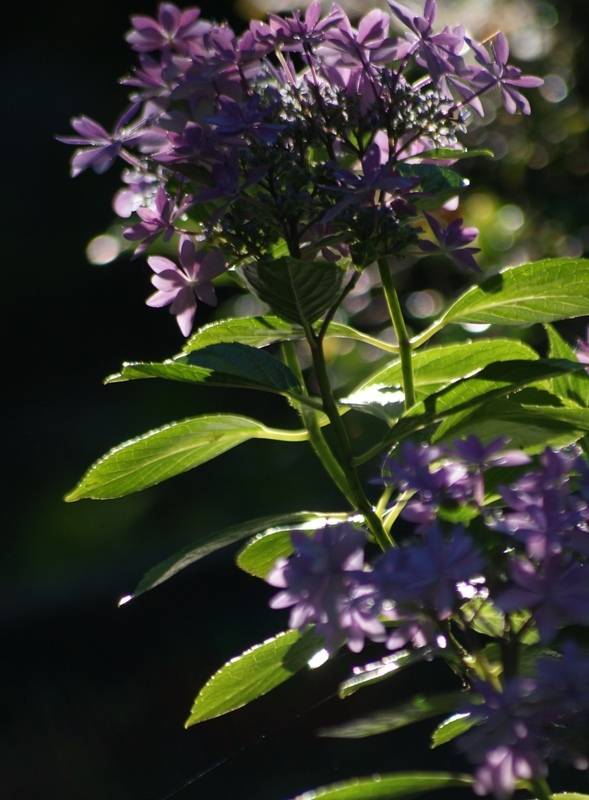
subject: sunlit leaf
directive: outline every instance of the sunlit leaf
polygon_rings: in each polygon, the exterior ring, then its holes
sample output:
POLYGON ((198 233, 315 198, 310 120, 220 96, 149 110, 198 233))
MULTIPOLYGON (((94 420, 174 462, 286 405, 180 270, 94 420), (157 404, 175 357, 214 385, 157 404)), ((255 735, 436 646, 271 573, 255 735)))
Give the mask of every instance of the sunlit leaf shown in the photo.
POLYGON ((393 427, 389 435, 383 443, 383 447, 394 442, 435 422, 439 422, 453 414, 461 413, 487 402, 512 394, 527 385, 565 374, 582 368, 580 364, 567 361, 548 359, 539 359, 535 361, 516 360, 489 364, 473 376, 432 394, 412 407, 393 427))
POLYGON ((517 325, 573 318, 589 314, 589 259, 560 258, 544 260, 506 268, 486 279, 480 284, 471 288, 446 310, 440 319, 444 325, 450 322, 465 323, 486 323, 508 325, 517 325))
POLYGON ((470 713, 459 713, 451 716, 438 725, 432 735, 431 744, 431 748, 433 749, 452 740, 468 730, 475 724, 475 720, 470 713))
POLYGON ((425 195, 414 200, 415 205, 419 208, 425 210, 432 210, 439 209, 444 202, 456 196, 469 184, 468 180, 449 167, 435 164, 415 164, 401 163, 398 167, 399 172, 406 177, 417 177, 421 180, 418 189, 425 195))
POLYGON ((170 424, 149 432, 115 447, 90 467, 79 483, 66 497, 67 502, 84 498, 109 499, 126 495, 149 487, 204 463, 248 440, 254 438, 288 441, 304 441, 307 437, 307 431, 283 431, 269 428, 256 420, 238 415, 219 414, 201 416, 170 424))
POLYGON ((301 635, 296 629, 284 632, 253 647, 228 662, 212 676, 202 688, 194 702, 186 727, 217 717, 244 706, 278 686, 304 667, 322 646, 322 640, 311 630, 301 635))
POLYGON ((319 730, 319 735, 324 737, 343 738, 364 738, 397 729, 456 709, 457 705, 464 702, 464 694, 460 692, 450 692, 441 694, 427 696, 422 694, 414 696, 410 701, 398 705, 390 709, 385 709, 364 717, 336 726, 319 730))
POLYGON ((287 322, 275 316, 268 315, 264 316, 231 318, 211 323, 202 327, 189 338, 184 346, 183 351, 187 353, 207 347, 213 344, 237 342, 255 347, 264 347, 272 343, 304 338, 304 333, 301 327, 287 322))
POLYGON ((449 788, 471 788, 474 782, 472 776, 455 773, 418 771, 414 773, 375 774, 367 778, 355 778, 307 791, 292 800, 391 800, 395 798, 408 797, 438 789, 449 788))
POLYGON ((476 597, 462 605, 461 614, 462 618, 468 623, 470 628, 484 635, 497 638, 502 638, 505 634, 505 618, 503 613, 492 604, 490 600, 484 598, 476 597))
MULTIPOLYGON (((295 340, 304 338, 304 331, 300 325, 292 324, 272 315, 254 317, 232 318, 211 323, 204 326, 190 337, 184 345, 183 352, 188 353, 208 347, 213 344, 237 342, 254 347, 265 347, 274 343, 295 340)), ((326 333, 326 338, 343 338, 363 342, 386 352, 398 352, 398 346, 359 331, 348 325, 337 322, 331 322, 326 333)))
MULTIPOLYGON (((548 445, 555 448, 564 447, 575 442, 589 430, 589 417, 588 410, 575 405, 560 406, 540 405, 532 405, 518 402, 518 394, 513 399, 509 398, 496 399, 482 404, 476 408, 451 416, 444 420, 433 437, 434 441, 449 442, 475 431, 483 441, 490 441, 501 436, 508 437, 511 446, 523 449, 530 453, 540 452, 548 445)), ((553 396, 555 403, 559 399, 553 396)))
POLYGON ((237 342, 213 344, 162 363, 125 363, 121 372, 107 379, 108 383, 151 377, 216 386, 225 386, 258 389, 280 393, 294 392, 300 389, 300 383, 290 368, 264 350, 237 342))
MULTIPOLYGON (((467 158, 484 157, 488 157, 492 158, 494 154, 491 150, 485 149, 464 149, 460 150, 441 147, 424 151, 419 154, 420 158, 436 159, 441 160, 461 160, 467 158)), ((407 158, 416 158, 412 155, 407 158)))
POLYGON ((331 262, 323 261, 303 261, 287 256, 274 260, 261 260, 243 267, 242 273, 251 290, 282 319, 295 324, 310 325, 320 318, 334 303, 342 291, 346 275, 345 271, 331 262))
POLYGON ((563 793, 557 793, 550 795, 551 800, 589 800, 589 795, 575 792, 565 792, 563 793))
MULTIPOLYGON (((327 519, 338 515, 334 514, 327 515, 317 512, 300 511, 292 513, 262 517, 242 523, 212 534, 200 535, 195 542, 165 560, 147 572, 135 589, 132 597, 136 597, 162 583, 170 578, 180 571, 215 551, 248 537, 254 536, 270 529, 287 530, 295 529, 313 523, 319 526, 327 519)), ((341 515, 343 519, 347 515, 341 515)))
MULTIPOLYGON (((439 390, 480 371, 484 366, 498 362, 518 359, 527 360, 535 360, 539 355, 529 346, 516 340, 508 339, 483 339, 478 341, 457 343, 418 350, 412 355, 412 363, 416 396, 419 401, 439 390)), ((361 411, 365 405, 368 412, 372 406, 380 406, 384 415, 390 419, 395 418, 395 412, 402 411, 402 397, 397 396, 402 385, 402 372, 400 360, 396 360, 364 380, 343 402, 352 404, 361 411)))
POLYGON ((425 647, 418 650, 401 650, 378 661, 367 664, 361 667, 355 667, 351 678, 341 683, 339 689, 339 695, 342 699, 347 697, 364 687, 386 679, 410 665, 432 656, 433 650, 425 647))
MULTIPOLYGON (((585 371, 568 374, 551 380, 553 392, 559 396, 570 400, 585 408, 589 407, 589 376, 585 371)), ((549 356, 555 358, 575 360, 577 355, 573 349, 551 325, 545 325, 550 345, 549 356)))

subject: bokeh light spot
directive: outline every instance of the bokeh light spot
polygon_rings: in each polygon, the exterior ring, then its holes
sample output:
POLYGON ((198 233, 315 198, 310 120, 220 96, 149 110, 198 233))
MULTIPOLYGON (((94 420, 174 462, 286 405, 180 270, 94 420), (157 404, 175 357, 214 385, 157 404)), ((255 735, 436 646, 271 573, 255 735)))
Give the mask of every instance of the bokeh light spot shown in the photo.
POLYGON ((433 316, 441 311, 443 307, 443 300, 441 295, 435 290, 427 290, 409 293, 405 301, 405 305, 409 314, 413 317, 421 319, 433 316))
POLYGON ((544 84, 538 88, 545 100, 551 103, 559 103, 567 97, 568 93, 568 86, 563 78, 554 74, 549 74, 544 79, 544 84))
POLYGON ((91 264, 98 265, 104 265, 110 263, 116 259, 119 254, 121 249, 119 240, 115 237, 109 234, 102 234, 92 239, 88 244, 86 250, 86 257, 91 264))

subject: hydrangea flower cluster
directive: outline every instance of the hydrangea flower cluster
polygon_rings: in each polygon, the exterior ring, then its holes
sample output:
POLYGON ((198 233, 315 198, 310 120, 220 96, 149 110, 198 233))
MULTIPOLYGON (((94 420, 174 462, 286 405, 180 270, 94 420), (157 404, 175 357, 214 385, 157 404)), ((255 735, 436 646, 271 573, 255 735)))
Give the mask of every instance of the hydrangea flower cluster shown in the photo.
POLYGON ((124 188, 117 193, 113 208, 124 219, 135 213, 139 218, 123 231, 138 255, 159 240, 178 242, 181 267, 164 266, 168 277, 162 280, 162 260, 149 259, 158 293, 147 301, 150 306, 170 305, 183 334, 189 335, 197 302, 215 303, 210 278, 229 268, 283 255, 310 261, 324 259, 360 269, 382 256, 445 252, 462 268, 477 269, 471 244, 477 233, 456 218, 447 229, 427 211, 441 207, 456 190, 444 190, 430 166, 451 163, 471 111, 482 114, 481 95, 499 88, 507 112, 530 112, 521 90, 542 83, 507 64, 508 44, 502 33, 487 47, 468 38, 461 26, 434 32, 436 0, 426 0, 423 16, 416 15, 401 3, 388 0, 395 21, 408 30, 404 36, 390 35, 390 14, 373 9, 354 26, 339 5, 322 17, 319 0, 313 0, 303 17, 298 11, 286 19, 272 14, 266 23, 255 21, 239 36, 227 25, 201 20, 199 8, 179 9, 171 3, 159 3, 157 17, 135 16, 126 38, 140 62, 122 82, 131 89, 130 103, 110 133, 85 115, 71 121, 77 136, 57 138, 77 147, 71 163, 73 176, 89 168, 102 174, 120 157, 130 168, 123 173, 124 188), (198 275, 185 261, 201 265, 198 275))
POLYGON ((389 456, 384 463, 384 483, 398 493, 391 510, 415 525, 414 531, 370 563, 364 560, 365 534, 347 522, 319 529, 311 536, 299 531, 292 534, 293 555, 278 561, 266 580, 282 590, 271 602, 272 607, 292 607, 290 626, 300 628, 313 624, 330 652, 344 644, 357 653, 368 639, 395 651, 410 644, 415 651, 446 658, 479 700, 459 710, 469 715, 472 728, 458 740, 461 749, 478 765, 475 788, 478 793, 509 797, 518 779, 541 779, 546 773, 546 759, 563 757, 577 766, 587 766, 589 695, 589 657, 574 640, 586 638, 589 627, 589 466, 577 451, 544 450, 535 467, 503 486, 498 468, 520 469, 532 460, 520 450, 507 449, 504 437, 484 445, 472 434, 451 446, 404 443, 401 461, 389 456), (521 643, 535 641, 545 654, 537 659, 534 674, 523 677, 517 671, 521 643), (493 635, 501 641, 500 671, 490 669, 485 659, 485 620, 495 619, 493 635), (564 636, 569 639, 564 648, 557 646, 564 636))

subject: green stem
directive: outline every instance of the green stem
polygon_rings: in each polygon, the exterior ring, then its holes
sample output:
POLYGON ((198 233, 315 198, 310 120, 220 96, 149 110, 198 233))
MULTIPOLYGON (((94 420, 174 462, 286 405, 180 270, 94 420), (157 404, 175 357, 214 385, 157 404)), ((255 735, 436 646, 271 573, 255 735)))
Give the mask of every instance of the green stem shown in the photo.
POLYGON ((426 343, 428 340, 444 327, 444 319, 443 317, 431 324, 428 328, 417 335, 411 340, 412 347, 415 349, 426 343))
POLYGON ((545 779, 541 777, 532 779, 528 783, 530 789, 535 795, 538 800, 551 800, 552 791, 549 785, 545 779))
POLYGON ((405 398, 404 402, 406 410, 410 409, 416 402, 412 362, 412 346, 406 327, 399 300, 393 281, 391 272, 386 258, 382 257, 378 259, 379 272, 390 316, 397 336, 401 365, 403 388, 405 398))
POLYGON ((383 528, 381 520, 368 500, 365 494, 358 475, 355 469, 352 465, 353 455, 347 431, 341 417, 334 397, 329 379, 321 338, 315 333, 310 325, 303 325, 308 343, 311 350, 316 376, 324 406, 324 410, 330 421, 339 452, 339 463, 345 477, 348 489, 346 497, 352 496, 351 503, 355 510, 363 515, 368 526, 376 541, 384 552, 390 547, 390 540, 383 528))
MULTIPOLYGON (((339 463, 333 454, 322 433, 318 411, 308 406, 303 397, 297 398, 291 394, 291 399, 294 403, 308 434, 309 441, 313 449, 337 487, 344 495, 350 504, 354 506, 354 499, 350 491, 343 471, 339 463)), ((301 386, 305 386, 302 373, 293 342, 282 342, 282 350, 286 363, 298 378, 301 386)))

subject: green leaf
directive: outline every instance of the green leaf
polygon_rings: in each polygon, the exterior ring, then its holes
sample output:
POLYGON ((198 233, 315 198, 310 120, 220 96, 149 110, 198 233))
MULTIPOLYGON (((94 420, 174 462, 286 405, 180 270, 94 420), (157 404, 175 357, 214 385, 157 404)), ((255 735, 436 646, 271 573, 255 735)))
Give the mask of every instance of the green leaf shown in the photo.
POLYGON ((433 164, 416 164, 400 163, 397 170, 405 177, 417 177, 421 180, 418 189, 426 195, 433 196, 414 200, 415 205, 420 209, 431 210, 439 209, 443 203, 455 196, 470 184, 468 180, 461 176, 450 167, 433 164))
POLYGON ((475 597, 467 602, 462 607, 462 615, 465 621, 469 623, 469 627, 481 634, 495 638, 500 640, 505 634, 505 618, 503 613, 492 604, 490 600, 479 597, 475 597))
POLYGON ((563 793, 556 793, 551 795, 551 800, 589 800, 589 795, 585 794, 581 794, 576 792, 565 792, 563 793))
MULTIPOLYGON (((584 371, 576 373, 570 373, 562 377, 554 378, 551 382, 552 391, 560 397, 569 399, 585 408, 589 407, 589 375, 584 371)), ((547 324, 545 326, 550 343, 549 356, 553 358, 567 359, 573 361, 577 359, 576 353, 552 326, 547 324)))
POLYGON ((307 437, 307 431, 284 431, 268 428, 256 420, 237 415, 219 414, 193 418, 173 423, 151 431, 115 447, 92 465, 75 488, 65 498, 68 502, 84 498, 109 499, 123 496, 146 488, 204 463, 252 438, 258 438, 288 441, 304 441, 307 437))
POLYGON ((303 261, 286 256, 275 260, 263 260, 243 267, 242 274, 249 287, 262 301, 267 303, 280 318, 295 324, 310 325, 324 315, 335 302, 342 291, 346 275, 345 271, 333 263, 325 261, 303 261))
MULTIPOLYGON (((491 150, 485 149, 457 150, 450 148, 441 147, 421 152, 419 158, 437 159, 442 160, 461 160, 467 158, 482 157, 480 156, 493 158, 494 154, 491 150)), ((416 158, 413 155, 406 158, 416 158)))
POLYGON ((386 679, 392 675, 412 664, 431 657, 434 650, 425 647, 415 651, 403 650, 397 652, 378 661, 367 664, 362 667, 355 667, 353 677, 341 683, 339 689, 339 696, 343 699, 353 694, 361 688, 386 679))
POLYGON ((368 716, 340 725, 320 730, 319 735, 324 737, 345 738, 363 738, 387 732, 454 710, 458 704, 464 702, 464 692, 449 692, 428 696, 421 694, 415 696, 410 700, 387 710, 382 710, 368 716))
MULTIPOLYGON (((271 315, 254 317, 232 318, 215 322, 204 326, 187 340, 183 349, 184 354, 199 350, 214 344, 236 342, 260 348, 279 342, 303 339, 305 335, 301 326, 292 324, 271 315)), ((398 352, 398 345, 371 336, 343 323, 331 322, 326 333, 326 338, 341 338, 350 339, 365 343, 384 351, 394 353, 398 352)))
POLYGON ((190 545, 165 560, 147 572, 137 586, 132 596, 126 599, 134 598, 164 582, 183 569, 212 553, 224 547, 246 538, 272 529, 283 530, 293 530, 303 527, 311 522, 320 527, 328 519, 340 516, 344 520, 348 515, 326 514, 315 512, 302 511, 292 513, 262 517, 230 527, 222 531, 211 534, 199 536, 197 542, 190 545))
MULTIPOLYGON (((482 339, 428 348, 417 351, 413 354, 412 359, 416 396, 418 401, 439 390, 480 371, 482 367, 496 362, 519 359, 526 360, 538 360, 538 354, 528 345, 512 339, 482 339)), ((402 376, 401 361, 397 360, 376 372, 360 384, 353 392, 352 397, 360 398, 364 395, 367 401, 373 396, 375 404, 380 393, 386 398, 393 388, 399 390, 402 386, 402 376)))
POLYGON ((433 749, 452 740, 468 730, 475 724, 475 719, 468 713, 460 713, 451 716, 438 725, 432 735, 431 748, 433 749))
POLYGON ((322 640, 311 630, 302 635, 296 630, 284 632, 253 647, 228 662, 210 678, 200 691, 194 702, 186 727, 217 717, 244 706, 281 684, 306 665, 315 653, 322 649, 322 640))
MULTIPOLYGON (((482 441, 490 441, 501 436, 506 436, 510 441, 510 446, 524 449, 530 453, 540 452, 548 445, 559 449, 575 442, 588 431, 589 419, 588 410, 572 405, 567 406, 533 405, 519 402, 519 393, 512 398, 495 399, 444 420, 433 437, 434 442, 451 441, 475 431, 482 441)), ((558 404, 558 398, 552 394, 554 401, 558 404)))
POLYGON ((299 326, 288 323, 275 316, 268 315, 254 317, 232 318, 215 322, 204 326, 191 336, 184 345, 183 351, 187 353, 205 348, 213 344, 237 342, 254 347, 264 347, 270 344, 278 342, 304 338, 303 329, 299 326))
POLYGON ((443 772, 428 772, 420 771, 412 773, 377 774, 367 778, 355 778, 314 789, 297 796, 294 800, 363 800, 389 800, 394 798, 407 797, 438 789, 451 788, 471 788, 474 782, 472 776, 455 773, 443 772))
POLYGON ((242 549, 236 559, 236 564, 244 571, 256 577, 264 579, 268 574, 278 559, 288 557, 293 551, 291 540, 291 532, 299 527, 281 527, 283 528, 272 529, 259 534, 242 549))
POLYGON ((458 323, 517 325, 573 318, 589 314, 589 259, 560 258, 543 260, 505 269, 486 279, 479 285, 471 288, 446 310, 435 327, 451 322, 458 323))
POLYGON ((289 367, 265 351, 240 343, 236 342, 213 344, 162 363, 125 363, 121 372, 108 378, 107 383, 151 377, 194 383, 256 389, 279 393, 287 393, 300 390, 300 383, 289 367))
POLYGON ((439 422, 450 416, 513 393, 527 385, 565 374, 570 371, 582 369, 582 364, 567 361, 548 359, 539 359, 534 361, 516 360, 489 364, 474 375, 430 395, 426 399, 419 402, 406 412, 393 427, 389 435, 382 444, 383 448, 435 422, 439 422))

